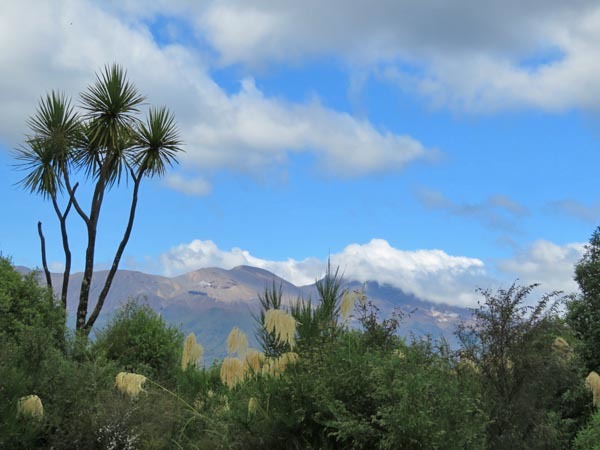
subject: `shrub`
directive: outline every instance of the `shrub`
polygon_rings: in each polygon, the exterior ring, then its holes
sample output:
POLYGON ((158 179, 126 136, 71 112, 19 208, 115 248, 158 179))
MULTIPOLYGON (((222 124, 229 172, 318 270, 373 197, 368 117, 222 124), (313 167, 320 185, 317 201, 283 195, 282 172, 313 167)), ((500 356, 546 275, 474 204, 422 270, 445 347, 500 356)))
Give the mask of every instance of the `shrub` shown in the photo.
POLYGON ((92 352, 101 352, 110 360, 115 362, 122 370, 142 374, 154 380, 166 383, 173 383, 179 370, 183 344, 183 333, 177 328, 167 324, 161 316, 145 304, 141 304, 133 300, 129 300, 116 313, 114 317, 105 328, 98 332, 96 340, 92 347, 92 352))

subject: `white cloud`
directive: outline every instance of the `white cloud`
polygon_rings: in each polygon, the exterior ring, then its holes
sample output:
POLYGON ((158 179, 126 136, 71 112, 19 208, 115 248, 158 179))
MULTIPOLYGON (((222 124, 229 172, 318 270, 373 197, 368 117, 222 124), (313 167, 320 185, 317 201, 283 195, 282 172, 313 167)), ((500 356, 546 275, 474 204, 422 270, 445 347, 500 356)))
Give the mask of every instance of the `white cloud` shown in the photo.
MULTIPOLYGON (((115 61, 122 64, 141 91, 147 94, 151 104, 165 104, 175 112, 187 152, 179 158, 187 174, 197 180, 192 185, 175 176, 166 181, 168 185, 188 192, 205 193, 209 187, 198 180, 213 170, 225 168, 259 174, 265 167, 285 162, 288 152, 313 152, 317 162, 331 173, 342 176, 361 175, 381 171, 397 171, 409 163, 435 154, 413 138, 378 129, 371 123, 321 105, 318 100, 296 103, 265 96, 251 79, 243 80, 239 92, 229 95, 211 78, 206 56, 196 48, 176 44, 159 46, 143 21, 156 10, 146 8, 137 17, 134 13, 136 2, 127 2, 122 7, 128 12, 122 17, 114 12, 115 5, 100 7, 92 2, 64 0, 52 3, 2 2, 0 10, 0 51, 0 62, 3 68, 3 75, 0 80, 0 139, 13 148, 24 137, 26 117, 34 112, 37 99, 50 89, 61 89, 74 96, 93 79, 93 74, 104 65, 115 61)), ((183 1, 172 9, 174 14, 188 13, 183 1)))
MULTIPOLYGON (((409 251, 394 248, 384 239, 374 239, 364 244, 350 244, 341 251, 330 255, 332 267, 339 267, 345 279, 362 282, 373 281, 393 286, 423 299, 438 303, 474 307, 480 297, 475 288, 489 288, 506 287, 516 280, 523 286, 539 282, 542 293, 558 290, 568 293, 577 291, 577 286, 573 279, 574 267, 584 252, 584 243, 572 243, 559 245, 543 240, 538 240, 508 258, 486 263, 476 258, 449 255, 443 251, 432 249, 409 251)), ((218 267, 229 269, 239 265, 249 265, 265 269, 299 286, 310 284, 324 275, 327 262, 314 257, 301 260, 272 261, 253 256, 249 251, 238 248, 223 251, 212 241, 195 240, 187 244, 181 244, 162 254, 160 260, 165 275, 171 276, 206 267, 218 267)))
POLYGON ((574 266, 582 257, 585 243, 571 243, 560 245, 544 240, 537 240, 511 258, 498 261, 497 267, 506 277, 518 278, 521 284, 539 283, 541 290, 548 292, 555 290, 563 291, 567 294, 577 291, 578 287, 574 279, 574 266))
POLYGON ((262 68, 274 62, 299 63, 316 58, 329 57, 348 62, 348 66, 381 74, 410 92, 417 92, 429 98, 436 105, 474 112, 485 112, 526 107, 557 111, 573 108, 597 108, 600 104, 600 81, 595 75, 600 68, 600 6, 595 0, 550 0, 542 2, 535 0, 478 1, 458 0, 454 2, 394 0, 353 0, 305 1, 283 0, 276 2, 261 0, 159 1, 151 3, 134 0, 112 3, 103 7, 135 26, 140 19, 150 20, 160 14, 163 20, 173 18, 194 28, 198 41, 212 46, 221 65, 243 64, 251 69, 262 68))
POLYGON ((276 61, 294 62, 315 57, 334 55, 356 64, 372 66, 388 65, 384 72, 411 92, 415 90, 429 97, 437 104, 472 111, 493 111, 506 108, 531 107, 554 111, 575 107, 596 108, 600 105, 600 81, 595 75, 600 67, 600 5, 592 0, 560 1, 479 1, 460 0, 454 2, 393 0, 361 1, 280 1, 275 3, 262 0, 228 0, 208 3, 196 20, 199 32, 204 34, 219 53, 223 64, 243 63, 253 67, 276 61))
MULTIPOLYGON (((374 281, 387 284, 400 288, 404 291, 434 302, 467 306, 473 306, 476 301, 475 289, 486 277, 482 261, 472 258, 449 255, 440 250, 428 250, 406 251, 393 248, 386 240, 374 239, 366 244, 351 244, 341 251, 330 256, 332 265, 340 268, 346 279, 363 282, 374 281)), ((166 275, 172 275, 207 267, 215 266, 228 269, 240 265, 250 265, 268 270, 297 285, 311 284, 323 275, 326 267, 326 261, 315 258, 308 258, 301 261, 290 259, 283 261, 270 261, 255 257, 245 250, 234 248, 228 251, 219 249, 214 242, 195 240, 190 243, 180 245, 161 255, 161 261, 166 275)))
POLYGON ((210 183, 204 179, 199 177, 191 178, 186 178, 177 173, 166 175, 165 182, 171 188, 189 195, 198 196, 205 196, 211 193, 212 187, 210 183))
POLYGON ((224 166, 244 170, 254 169, 282 162, 286 157, 286 152, 313 151, 320 155, 324 167, 335 174, 346 176, 359 175, 375 172, 399 170, 412 161, 434 156, 435 151, 429 151, 413 138, 379 131, 369 122, 356 119, 348 114, 334 111, 326 108, 316 101, 304 104, 292 104, 283 100, 267 98, 257 89, 252 80, 245 79, 240 92, 224 101, 211 117, 193 127, 189 138, 196 146, 186 157, 186 161, 199 167, 215 168, 224 166))

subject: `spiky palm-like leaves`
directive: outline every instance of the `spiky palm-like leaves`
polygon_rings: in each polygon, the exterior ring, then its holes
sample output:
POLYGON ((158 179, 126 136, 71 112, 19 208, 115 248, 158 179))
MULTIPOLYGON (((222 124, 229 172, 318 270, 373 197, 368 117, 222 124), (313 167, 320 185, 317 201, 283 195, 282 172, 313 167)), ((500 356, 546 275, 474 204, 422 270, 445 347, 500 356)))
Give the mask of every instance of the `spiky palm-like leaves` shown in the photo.
POLYGON ((328 260, 327 270, 324 277, 316 282, 316 286, 320 302, 314 305, 311 299, 306 300, 302 299, 298 299, 290 308, 291 313, 295 318, 298 324, 297 332, 299 345, 310 345, 334 334, 338 327, 337 318, 340 312, 342 297, 345 292, 342 287, 342 277, 339 272, 339 268, 332 270, 330 262, 328 260))
POLYGON ((127 80, 125 71, 118 65, 106 66, 104 70, 97 78, 96 82, 81 94, 82 106, 86 113, 85 117, 87 128, 88 151, 80 153, 79 162, 98 179, 103 179, 109 184, 120 181, 123 170, 127 163, 128 150, 133 144, 131 137, 133 133, 133 128, 138 122, 139 105, 146 99, 139 94, 135 86, 127 80))
POLYGON ((176 157, 178 152, 181 151, 179 134, 173 116, 165 107, 150 109, 146 123, 140 123, 137 128, 135 138, 135 149, 137 150, 133 158, 134 165, 142 169, 147 176, 163 176, 168 168, 178 163, 176 157))
POLYGON ((73 150, 81 138, 81 127, 78 115, 74 110, 69 101, 64 95, 53 91, 45 97, 41 99, 36 112, 27 122, 32 134, 27 137, 25 144, 17 150, 16 158, 21 162, 17 165, 28 173, 20 182, 23 187, 33 193, 41 195, 46 198, 58 195, 63 187, 63 173, 67 170, 72 161, 73 150))
MULTIPOLYGON (((82 114, 78 115, 65 96, 53 92, 41 100, 38 110, 28 122, 31 134, 16 154, 20 166, 28 172, 21 182, 22 186, 33 193, 51 198, 60 221, 66 262, 70 260, 65 216, 73 205, 87 228, 87 242, 84 273, 80 291, 76 325, 78 330, 88 333, 98 316, 108 293, 133 226, 140 184, 143 177, 163 176, 167 168, 177 163, 176 156, 182 148, 173 115, 165 108, 150 109, 146 123, 137 119, 140 108, 145 99, 127 79, 125 71, 118 64, 105 67, 81 97, 82 114), (128 222, 108 275, 93 312, 88 316, 88 303, 93 273, 97 227, 106 191, 121 181, 123 177, 133 179, 133 190, 128 222), (70 178, 79 172, 83 174, 83 181, 92 181, 94 186, 89 210, 85 211, 74 196, 78 184, 72 185, 70 178), (68 195, 66 207, 61 211, 56 200, 65 188, 68 195)), ((39 225, 40 240, 45 242, 39 225)), ((69 273, 65 270, 65 279, 69 273)))

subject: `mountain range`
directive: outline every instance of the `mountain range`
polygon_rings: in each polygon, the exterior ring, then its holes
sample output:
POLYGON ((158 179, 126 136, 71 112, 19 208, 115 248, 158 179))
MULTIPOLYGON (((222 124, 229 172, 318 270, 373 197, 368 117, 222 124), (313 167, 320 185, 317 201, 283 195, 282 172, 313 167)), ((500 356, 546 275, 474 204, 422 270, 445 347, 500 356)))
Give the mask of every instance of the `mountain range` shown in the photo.
MULTIPOLYGON (((211 363, 214 358, 222 358, 226 352, 226 339, 231 329, 236 326, 247 333, 251 345, 257 346, 254 336, 255 322, 252 315, 259 310, 258 294, 274 284, 282 289, 284 303, 291 303, 299 298, 319 300, 315 284, 304 286, 297 286, 266 270, 248 266, 239 266, 229 270, 217 268, 204 268, 171 278, 127 270, 118 270, 95 329, 103 328, 122 303, 132 298, 144 301, 170 323, 179 326, 186 334, 193 331, 205 350, 205 363, 211 363)), ((404 335, 444 337, 452 343, 454 339, 453 331, 458 323, 470 320, 471 314, 468 309, 425 301, 394 287, 373 282, 361 283, 345 279, 342 286, 351 290, 360 289, 377 308, 382 318, 390 317, 395 312, 400 318, 400 333, 404 335)), ((73 273, 70 278, 68 297, 68 310, 70 319, 75 316, 82 273, 73 273)), ((94 274, 90 298, 92 308, 107 275, 107 271, 99 271, 94 274)), ((53 274, 53 286, 58 293, 61 287, 62 274, 53 274)), ((28 269, 19 268, 22 272, 28 269)))

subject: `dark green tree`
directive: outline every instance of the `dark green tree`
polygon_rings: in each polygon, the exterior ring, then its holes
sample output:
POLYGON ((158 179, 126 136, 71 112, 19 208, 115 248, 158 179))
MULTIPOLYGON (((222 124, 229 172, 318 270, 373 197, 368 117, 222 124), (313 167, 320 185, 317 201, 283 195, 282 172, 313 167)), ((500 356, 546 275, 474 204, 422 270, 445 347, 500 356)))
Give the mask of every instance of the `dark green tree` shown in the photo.
POLYGON ((586 247, 584 255, 575 267, 575 279, 579 286, 581 293, 573 297, 568 306, 567 321, 574 331, 581 344, 578 349, 588 371, 598 371, 600 367, 600 226, 593 233, 586 247))
MULTIPOLYGON (((125 71, 118 64, 106 67, 80 96, 80 108, 76 110, 66 96, 53 92, 42 98, 35 114, 28 122, 30 133, 16 155, 27 172, 21 183, 24 188, 51 200, 60 224, 65 260, 61 298, 64 308, 67 302, 67 292, 71 267, 71 253, 66 219, 73 207, 87 229, 87 243, 85 253, 85 264, 77 310, 76 329, 87 336, 98 317, 108 294, 125 248, 129 240, 134 222, 140 185, 143 179, 163 175, 169 167, 177 162, 177 153, 181 151, 181 144, 173 115, 164 107, 150 109, 145 122, 139 119, 140 108, 145 99, 127 79, 125 71), (132 188, 132 194, 128 220, 107 277, 92 311, 89 311, 90 296, 99 221, 106 194, 111 188, 120 184, 124 180, 130 181, 132 188), (91 183, 92 195, 87 211, 76 195, 79 184, 75 179, 91 183)), ((42 262, 48 285, 52 284, 46 261, 45 242, 41 223, 37 223, 42 249, 42 262)))
POLYGON ((500 289, 496 292, 481 290, 484 300, 474 312, 473 322, 459 327, 458 336, 462 344, 461 356, 479 371, 484 409, 489 418, 487 429, 487 446, 490 450, 519 449, 566 449, 574 434, 574 423, 579 414, 576 396, 581 392, 582 378, 574 359, 554 347, 554 340, 558 337, 568 337, 569 330, 557 314, 558 292, 547 294, 533 304, 527 299, 537 285, 521 286, 513 285, 508 289, 500 289))

